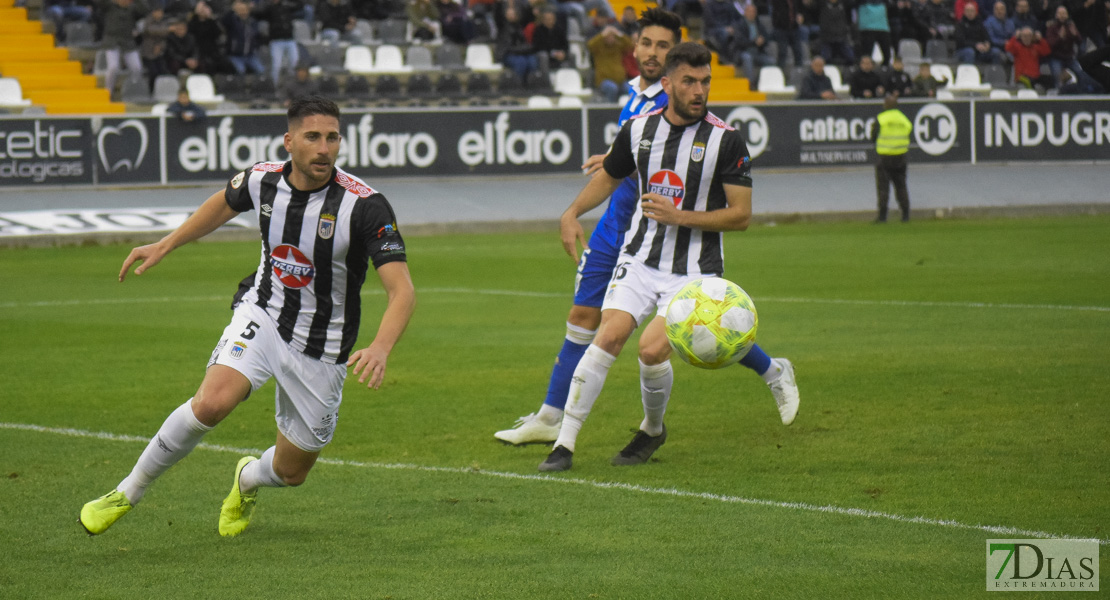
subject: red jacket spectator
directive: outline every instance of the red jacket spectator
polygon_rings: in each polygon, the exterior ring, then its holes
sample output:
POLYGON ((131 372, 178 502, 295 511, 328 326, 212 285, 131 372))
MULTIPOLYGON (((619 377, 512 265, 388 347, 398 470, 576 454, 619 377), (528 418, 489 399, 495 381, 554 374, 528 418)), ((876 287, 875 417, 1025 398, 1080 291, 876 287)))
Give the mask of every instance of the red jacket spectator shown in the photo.
POLYGON ((1006 43, 1005 49, 1014 59, 1014 81, 1026 76, 1029 80, 1037 80, 1040 76, 1040 59, 1047 56, 1051 53, 1051 49, 1046 41, 1040 36, 1039 32, 1035 33, 1028 29, 1023 29, 1006 43))

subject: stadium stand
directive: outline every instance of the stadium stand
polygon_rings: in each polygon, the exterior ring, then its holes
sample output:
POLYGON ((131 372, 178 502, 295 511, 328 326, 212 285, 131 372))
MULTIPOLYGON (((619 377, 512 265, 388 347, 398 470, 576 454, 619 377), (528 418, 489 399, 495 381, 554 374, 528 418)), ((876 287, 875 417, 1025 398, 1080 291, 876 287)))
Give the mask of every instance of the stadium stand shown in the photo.
POLYGON ((556 71, 553 76, 553 87, 555 91, 561 95, 568 96, 588 97, 593 95, 593 90, 583 87, 582 77, 577 69, 563 68, 556 71))
POLYGON ((556 106, 550 97, 541 95, 533 95, 528 98, 527 103, 528 108, 538 109, 553 108, 556 106))
POLYGON ((468 75, 466 86, 467 93, 472 96, 483 97, 489 97, 493 93, 491 81, 487 74, 478 72, 473 72, 468 75))
POLYGON ((1023 88, 1024 89, 1018 89, 1015 96, 1019 99, 1034 99, 1039 98, 1038 94, 1035 90, 1023 88))
POLYGON ((405 65, 403 55, 400 47, 392 44, 383 44, 377 48, 374 58, 374 72, 381 73, 407 73, 413 70, 411 66, 405 65))
POLYGON ((953 62, 954 58, 949 51, 946 40, 927 40, 925 48, 925 55, 928 61, 932 63, 946 63, 953 62))
POLYGON ((990 89, 989 99, 1011 99, 1012 97, 1008 90, 1000 89, 990 89))
POLYGON ((759 78, 758 91, 772 97, 778 95, 788 96, 793 97, 796 93, 796 89, 794 85, 787 86, 785 78, 782 70, 776 66, 766 66, 761 69, 759 78))
POLYGON ((17 108, 28 107, 32 105, 31 100, 23 98, 23 93, 18 80, 14 78, 6 78, 0 78, 0 108, 17 108))
POLYGON ((72 21, 64 24, 66 45, 70 47, 85 48, 94 48, 97 44, 95 37, 95 26, 91 23, 72 21))
POLYGON ((839 96, 843 96, 849 92, 849 86, 844 84, 839 67, 835 65, 827 64, 824 68, 824 72, 829 78, 832 84, 834 92, 839 96))
POLYGON ((936 99, 941 101, 950 100, 955 100, 955 95, 951 91, 944 89, 938 89, 936 92, 936 99))
POLYGON ((340 73, 344 71, 344 64, 346 56, 346 51, 340 44, 335 44, 325 43, 318 46, 312 53, 312 57, 315 58, 317 70, 322 73, 340 73))
POLYGON ((454 70, 466 70, 467 68, 463 60, 463 54, 460 46, 452 43, 445 43, 434 48, 434 63, 439 67, 443 69, 454 70))
POLYGON ((584 104, 581 97, 574 96, 560 95, 556 102, 556 108, 581 108, 584 104))
MULTIPOLYGON (((345 92, 346 96, 357 101, 365 101, 370 99, 372 95, 370 81, 366 78, 359 75, 352 75, 347 78, 346 83, 345 92)), ((400 83, 395 77, 389 76, 382 76, 378 82, 378 95, 389 98, 395 97, 399 95, 400 87, 400 83), (393 91, 386 94, 385 92, 391 83, 393 91)))
POLYGON ((338 79, 331 75, 324 75, 317 78, 318 88, 319 93, 326 97, 340 97, 341 91, 338 79))
POLYGON ((148 80, 141 74, 135 74, 133 73, 124 78, 121 86, 120 95, 120 100, 126 103, 143 104, 150 104, 152 101, 151 91, 148 80))
POLYGON ((210 76, 206 74, 192 74, 187 77, 186 82, 186 88, 189 92, 190 99, 194 102, 200 104, 214 104, 225 101, 225 97, 216 93, 214 82, 210 76))
POLYGON ((404 19, 389 18, 379 22, 377 39, 383 44, 391 44, 396 45, 408 43, 408 22, 404 19))
POLYGON ((151 96, 153 101, 158 102, 172 103, 176 100, 177 94, 181 86, 177 77, 173 75, 160 75, 155 78, 151 96))
POLYGON ((467 46, 464 65, 471 70, 484 71, 500 71, 502 67, 493 61, 493 54, 490 46, 483 44, 472 44, 467 46))
POLYGON ((949 89, 954 92, 987 93, 991 90, 991 86, 982 82, 980 73, 977 67, 971 64, 962 64, 957 66, 954 82, 949 85, 949 89))
POLYGON ((436 67, 433 60, 432 52, 428 47, 419 45, 411 45, 405 50, 404 63, 410 68, 414 70, 434 70, 436 67))
POLYGON ((369 74, 374 72, 374 62, 370 48, 366 46, 353 45, 346 48, 343 69, 348 72, 358 74, 369 74))

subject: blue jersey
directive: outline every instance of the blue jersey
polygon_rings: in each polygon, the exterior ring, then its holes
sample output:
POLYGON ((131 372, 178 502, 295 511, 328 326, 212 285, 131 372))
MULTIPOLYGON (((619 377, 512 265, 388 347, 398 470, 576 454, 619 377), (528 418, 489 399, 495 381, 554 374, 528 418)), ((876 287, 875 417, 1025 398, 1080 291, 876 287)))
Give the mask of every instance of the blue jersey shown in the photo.
MULTIPOLYGON (((591 235, 589 246, 615 255, 624 232, 629 228, 632 215, 635 210, 639 194, 637 181, 634 176, 625 179, 610 198, 608 207, 591 235)), ((658 81, 643 91, 639 90, 640 77, 636 77, 627 83, 630 97, 621 113, 618 124, 622 126, 632 117, 646 114, 667 104, 668 97, 658 81)))

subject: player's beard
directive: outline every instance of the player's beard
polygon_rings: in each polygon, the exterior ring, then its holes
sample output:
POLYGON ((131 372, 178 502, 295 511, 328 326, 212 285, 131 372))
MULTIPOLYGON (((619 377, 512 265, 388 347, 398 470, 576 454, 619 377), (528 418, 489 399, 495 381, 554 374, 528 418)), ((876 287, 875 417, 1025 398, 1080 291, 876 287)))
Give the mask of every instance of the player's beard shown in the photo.
POLYGON ((703 103, 699 110, 691 107, 690 104, 675 100, 673 108, 676 115, 683 120, 692 123, 704 119, 708 113, 707 103, 703 103))

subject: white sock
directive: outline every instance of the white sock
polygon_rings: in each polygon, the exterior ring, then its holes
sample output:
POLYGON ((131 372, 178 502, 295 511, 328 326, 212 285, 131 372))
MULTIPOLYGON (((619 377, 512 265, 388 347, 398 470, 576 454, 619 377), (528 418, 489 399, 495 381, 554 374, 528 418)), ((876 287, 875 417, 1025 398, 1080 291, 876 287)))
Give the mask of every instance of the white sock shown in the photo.
POLYGON ((647 365, 640 361, 640 377, 643 407, 645 416, 640 426, 641 430, 654 437, 663 433, 663 419, 673 384, 673 372, 670 362, 666 361, 657 365, 647 365))
POLYGON ((546 425, 553 426, 559 424, 563 417, 564 411, 554 407, 545 403, 541 407, 536 418, 542 423, 546 425))
POLYGON ((593 405, 600 393, 610 368, 615 361, 616 357, 591 344, 587 349, 575 371, 568 395, 568 399, 559 436, 554 445, 563 446, 573 452, 577 436, 593 405))
POLYGON ((286 485, 273 469, 273 461, 276 448, 272 446, 262 454, 259 460, 250 463, 244 467, 240 474, 239 485, 241 493, 248 493, 260 487, 285 487, 286 485))
POLYGON ((142 499, 147 487, 167 470, 191 452, 212 427, 206 426, 197 419, 192 411, 190 399, 172 412, 143 452, 129 475, 116 488, 123 492, 133 506, 142 499))
POLYGON ((769 384, 778 379, 784 371, 784 367, 782 363, 779 359, 776 358, 771 360, 771 363, 768 369, 761 376, 767 384, 769 384))
POLYGON ((572 324, 568 321, 566 324, 566 334, 565 338, 573 343, 580 345, 587 345, 591 344, 598 330, 589 330, 572 324))

